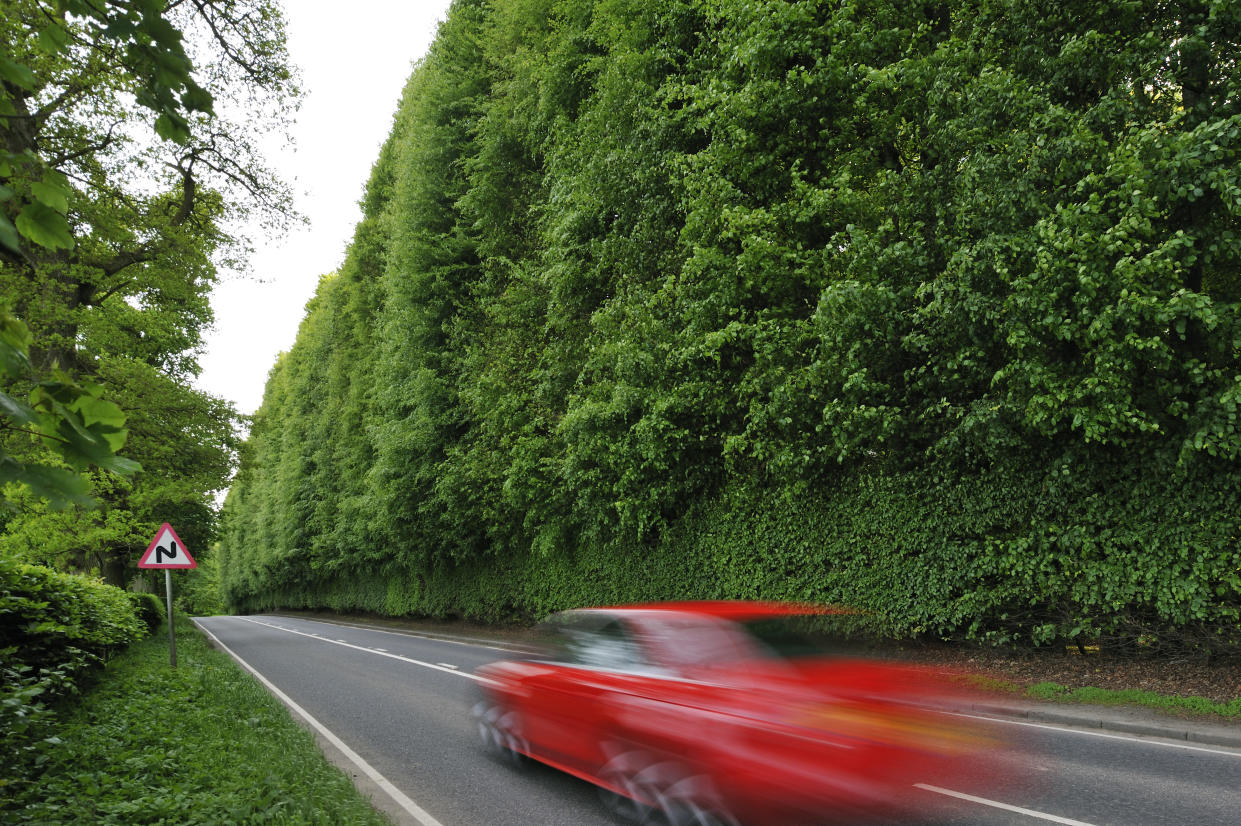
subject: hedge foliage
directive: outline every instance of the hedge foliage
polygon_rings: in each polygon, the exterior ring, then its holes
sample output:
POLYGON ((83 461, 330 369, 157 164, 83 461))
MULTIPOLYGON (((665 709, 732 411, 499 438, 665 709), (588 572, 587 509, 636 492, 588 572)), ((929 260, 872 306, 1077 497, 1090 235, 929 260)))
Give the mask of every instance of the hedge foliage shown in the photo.
MULTIPOLYGON (((53 702, 77 694, 90 673, 117 652, 148 633, 148 611, 159 610, 159 604, 145 607, 129 593, 88 576, 64 573, 0 556, 0 735, 0 764, 12 767, 39 749, 53 702)), ((0 790, 6 780, 0 776, 0 790)))
POLYGON ((329 607, 501 619, 587 602, 691 596, 794 596, 860 604, 893 631, 1037 643, 1085 636, 1152 645, 1236 647, 1241 578, 1236 492, 1241 482, 1241 76, 1241 9, 1218 3, 1062 3, 719 0, 458 0, 408 84, 363 200, 364 215, 340 272, 324 277, 291 350, 274 367, 222 517, 221 588, 234 607, 329 607))
POLYGON ((129 592, 128 596, 134 605, 138 618, 144 625, 149 633, 154 633, 164 621, 166 617, 165 604, 157 594, 146 592, 129 592))

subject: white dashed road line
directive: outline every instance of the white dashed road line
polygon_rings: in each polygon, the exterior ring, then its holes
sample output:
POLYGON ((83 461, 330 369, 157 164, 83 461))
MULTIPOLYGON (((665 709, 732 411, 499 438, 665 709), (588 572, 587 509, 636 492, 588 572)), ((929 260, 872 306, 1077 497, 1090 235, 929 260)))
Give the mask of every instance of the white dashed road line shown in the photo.
POLYGON ((454 645, 463 645, 473 648, 486 648, 492 650, 509 652, 522 649, 510 645, 500 644, 490 640, 476 638, 447 636, 430 633, 422 633, 408 630, 396 631, 372 625, 351 622, 347 623, 336 622, 320 619, 303 619, 304 622, 316 623, 337 628, 361 629, 386 634, 404 637, 412 637, 454 645))
POLYGON ((1024 815, 1067 826, 1094 826, 1086 822, 1058 816, 992 800, 927 784, 913 784, 916 788, 974 803, 1024 815))
POLYGON ((1123 734, 1115 734, 1086 729, 1072 728, 1053 724, 1033 722, 981 715, 956 712, 949 712, 953 715, 992 722, 1042 729, 1107 739, 1120 740, 1142 745, 1157 746, 1234 757, 1241 757, 1241 751, 1215 748, 1161 740, 1149 739, 1123 734))
POLYGON ((333 644, 389 658, 430 669, 460 676, 479 682, 491 683, 492 681, 484 677, 460 670, 455 666, 448 666, 436 664, 405 657, 376 649, 322 637, 316 634, 281 628, 274 624, 247 617, 235 617, 238 619, 271 628, 333 644))

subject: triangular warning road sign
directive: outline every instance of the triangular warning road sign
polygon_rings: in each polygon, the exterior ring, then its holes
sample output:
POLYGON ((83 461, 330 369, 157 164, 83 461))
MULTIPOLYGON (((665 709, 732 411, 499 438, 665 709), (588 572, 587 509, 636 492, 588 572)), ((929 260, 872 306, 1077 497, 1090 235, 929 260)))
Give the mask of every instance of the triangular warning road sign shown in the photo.
POLYGON ((179 569, 196 569, 197 564, 171 526, 164 522, 138 563, 138 568, 179 569))

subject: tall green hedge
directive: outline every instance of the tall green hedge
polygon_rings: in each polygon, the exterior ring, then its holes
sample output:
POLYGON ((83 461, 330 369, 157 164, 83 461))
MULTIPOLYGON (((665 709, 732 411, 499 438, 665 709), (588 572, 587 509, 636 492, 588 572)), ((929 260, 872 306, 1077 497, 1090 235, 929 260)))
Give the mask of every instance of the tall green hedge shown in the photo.
POLYGON ((324 278, 291 350, 275 365, 223 515, 220 586, 234 607, 323 606, 496 618, 585 602, 681 596, 802 596, 861 604, 894 631, 1038 642, 1085 636, 1164 645, 1232 645, 1239 592, 1235 495, 1241 468, 1241 78, 1241 12, 1224 3, 1093 3, 716 0, 458 0, 409 81, 364 198, 364 216, 341 271, 324 278))

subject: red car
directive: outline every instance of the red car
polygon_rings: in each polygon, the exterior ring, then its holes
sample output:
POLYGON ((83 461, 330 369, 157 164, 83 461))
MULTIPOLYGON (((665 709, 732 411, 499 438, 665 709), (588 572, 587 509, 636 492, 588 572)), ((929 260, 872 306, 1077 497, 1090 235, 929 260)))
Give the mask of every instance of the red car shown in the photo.
POLYGON ((474 709, 484 743, 503 754, 532 758, 600 786, 613 808, 635 821, 704 826, 838 822, 928 813, 937 796, 915 788, 915 782, 949 786, 968 779, 974 789, 993 772, 995 743, 965 718, 948 713, 974 697, 961 681, 926 669, 835 654, 816 640, 815 627, 828 625, 842 610, 779 603, 695 602, 575 610, 554 615, 540 627, 538 652, 524 659, 497 662, 479 669, 484 698, 474 709))

